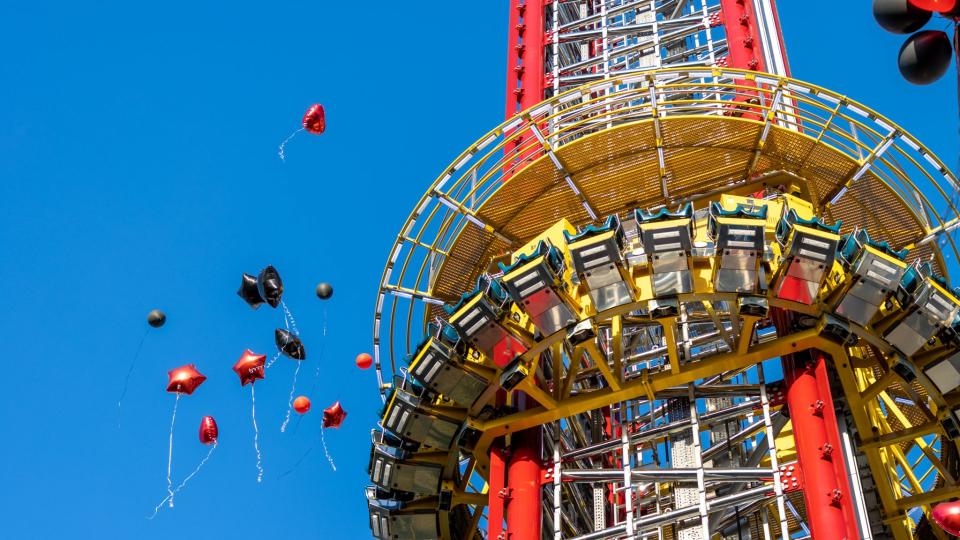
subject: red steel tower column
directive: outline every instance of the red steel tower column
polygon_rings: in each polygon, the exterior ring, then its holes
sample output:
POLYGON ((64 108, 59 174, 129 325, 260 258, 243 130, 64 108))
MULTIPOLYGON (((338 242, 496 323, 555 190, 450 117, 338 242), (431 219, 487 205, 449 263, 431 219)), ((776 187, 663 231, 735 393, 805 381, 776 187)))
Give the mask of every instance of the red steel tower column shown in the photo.
POLYGON ((832 401, 828 390, 824 392, 822 377, 826 377, 825 355, 819 351, 812 351, 783 357, 784 374, 787 387, 787 403, 792 424, 798 460, 805 488, 804 495, 812 539, 817 540, 824 539, 853 540, 859 537, 846 486, 843 459, 836 426, 832 401))
POLYGON ((720 0, 722 20, 726 33, 729 56, 727 62, 730 68, 734 68, 758 71, 765 71, 766 67, 762 54, 758 53, 760 46, 760 38, 756 15, 751 1, 745 0, 720 0))
POLYGON ((510 118, 519 112, 541 102, 544 98, 545 77, 544 72, 544 58, 546 42, 545 35, 545 6, 552 0, 510 0, 510 16, 509 20, 506 101, 506 118, 510 118))
POLYGON ((508 539, 513 540, 541 540, 541 481, 543 474, 540 459, 540 449, 539 430, 531 429, 513 435, 511 446, 512 451, 507 467, 507 483, 510 497, 506 514, 508 539))

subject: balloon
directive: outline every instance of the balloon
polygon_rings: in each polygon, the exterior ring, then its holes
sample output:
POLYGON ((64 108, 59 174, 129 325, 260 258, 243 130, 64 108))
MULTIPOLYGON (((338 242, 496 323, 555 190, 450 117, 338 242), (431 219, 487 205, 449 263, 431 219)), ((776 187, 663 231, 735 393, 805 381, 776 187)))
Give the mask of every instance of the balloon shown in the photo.
POLYGON ((939 12, 943 13, 948 12, 954 9, 956 5, 956 0, 909 0, 909 3, 913 6, 926 11, 933 12, 939 12))
POLYGON ((154 309, 148 313, 147 320, 149 325, 154 328, 158 328, 162 327, 165 323, 166 319, 164 312, 158 309, 154 309))
POLYGON ((305 348, 300 340, 297 336, 286 330, 278 328, 275 332, 275 340, 278 350, 286 356, 292 359, 299 360, 306 360, 306 355, 305 348))
POLYGON ((355 361, 357 366, 361 369, 365 370, 370 368, 372 364, 373 360, 370 354, 366 353, 362 353, 357 356, 355 361))
POLYGON ((260 297, 272 307, 277 307, 280 303, 283 291, 282 281, 278 272, 274 267, 269 265, 261 271, 257 279, 257 286, 260 297))
POLYGON ((960 501, 952 501, 938 504, 932 509, 932 518, 943 530, 955 536, 960 536, 960 501))
POLYGON ((902 76, 908 81, 914 84, 921 85, 929 84, 940 78, 949 67, 953 51, 950 39, 943 31, 928 30, 915 33, 907 39, 899 51, 898 65, 902 76))
POLYGON ((316 293, 319 298, 323 300, 326 300, 332 297, 333 292, 333 288, 330 284, 325 282, 322 282, 317 285, 316 289, 316 293))
POLYGON ((244 386, 249 383, 253 383, 259 379, 264 379, 264 370, 266 355, 258 355, 247 348, 232 368, 240 378, 241 386, 244 386))
POLYGON ((347 413, 341 406, 339 400, 323 411, 323 428, 339 428, 347 415, 347 413))
POLYGON ((302 120, 303 128, 312 133, 318 135, 322 134, 325 130, 325 112, 323 106, 319 104, 315 104, 310 106, 304 115, 302 120))
POLYGON ((873 0, 873 13, 876 20, 885 30, 897 34, 908 34, 916 31, 923 27, 930 19, 932 14, 928 11, 919 8, 913 5, 906 0, 873 0))
POLYGON ((257 278, 249 274, 245 273, 242 276, 242 281, 241 286, 237 293, 252 309, 257 309, 264 301, 259 292, 257 284, 257 278))
POLYGON ((309 411, 311 404, 309 399, 305 396, 298 396, 293 403, 293 407, 296 412, 300 414, 304 414, 309 411))
POLYGON ((199 431, 199 441, 205 445, 209 445, 217 442, 218 436, 218 427, 215 419, 211 416, 204 416, 201 421, 199 431))
POLYGON ((176 368, 168 372, 169 382, 167 388, 167 392, 179 393, 189 395, 193 393, 207 378, 197 370, 193 364, 188 364, 183 366, 176 368))

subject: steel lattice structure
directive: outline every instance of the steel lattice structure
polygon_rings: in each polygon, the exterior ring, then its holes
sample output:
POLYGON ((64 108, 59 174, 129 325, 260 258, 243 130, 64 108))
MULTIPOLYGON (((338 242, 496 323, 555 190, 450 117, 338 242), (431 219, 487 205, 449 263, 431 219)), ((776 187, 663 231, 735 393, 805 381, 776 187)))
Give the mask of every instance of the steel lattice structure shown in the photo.
POLYGON ((374 327, 375 360, 384 408, 372 442, 368 496, 373 535, 381 539, 468 538, 556 539, 723 538, 946 538, 926 520, 932 503, 959 496, 956 441, 960 401, 960 295, 949 287, 944 255, 960 257, 949 233, 960 221, 950 196, 959 186, 946 166, 897 124, 851 99, 789 77, 771 0, 528 2, 512 4, 507 120, 461 154, 431 185, 400 232, 382 277, 374 327))

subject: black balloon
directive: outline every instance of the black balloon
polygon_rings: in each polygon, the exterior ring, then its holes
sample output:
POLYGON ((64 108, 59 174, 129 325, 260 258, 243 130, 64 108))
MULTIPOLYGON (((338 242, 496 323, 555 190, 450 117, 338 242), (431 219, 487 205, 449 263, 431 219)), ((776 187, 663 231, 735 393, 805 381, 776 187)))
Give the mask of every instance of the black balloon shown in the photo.
POLYGON ((898 60, 898 66, 903 77, 912 84, 923 85, 929 84, 940 78, 947 70, 951 61, 953 48, 949 37, 943 31, 927 30, 916 33, 908 38, 900 50, 898 60))
POLYGON ((165 323, 166 319, 165 313, 158 309, 154 309, 148 313, 147 320, 148 323, 151 327, 158 328, 162 327, 165 323))
POLYGON ((304 346, 298 337, 289 331, 282 329, 275 330, 275 339, 276 345, 279 351, 286 356, 292 359, 299 360, 306 360, 306 354, 304 346))
POLYGON ((329 299, 333 293, 333 286, 326 282, 322 282, 317 285, 316 289, 316 293, 319 298, 323 300, 329 299))
POLYGON ((237 293, 252 309, 257 309, 264 301, 259 292, 257 284, 257 278, 249 274, 245 273, 242 276, 242 283, 237 293))
POLYGON ((274 308, 279 305, 283 292, 283 288, 282 281, 278 272, 273 266, 266 266, 260 273, 257 279, 257 287, 261 298, 274 308))
POLYGON ((932 13, 914 6, 907 0, 873 0, 873 13, 876 20, 885 30, 897 34, 906 34, 914 32, 920 29, 930 20, 932 13))

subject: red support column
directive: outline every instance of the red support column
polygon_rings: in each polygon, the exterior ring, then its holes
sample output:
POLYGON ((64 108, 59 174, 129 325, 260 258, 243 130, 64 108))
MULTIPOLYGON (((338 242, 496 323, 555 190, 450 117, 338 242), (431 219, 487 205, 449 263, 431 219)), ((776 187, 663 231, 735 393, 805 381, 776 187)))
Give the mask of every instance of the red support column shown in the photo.
POLYGON ((506 98, 506 118, 510 118, 520 111, 535 105, 544 99, 545 74, 544 69, 544 53, 546 44, 544 7, 552 0, 510 0, 510 10, 508 36, 507 85, 506 98))
POLYGON ((846 472, 833 404, 830 394, 826 368, 826 355, 820 351, 813 350, 808 352, 783 356, 784 375, 787 388, 787 401, 804 488, 804 496, 811 535, 814 540, 830 539, 843 540, 856 540, 859 536, 851 496, 847 491, 846 472))
POLYGON ((757 71, 765 71, 766 67, 762 54, 757 53, 760 49, 760 37, 755 14, 751 0, 720 0, 721 10, 721 19, 723 23, 726 35, 728 48, 728 66, 733 68, 757 71))
POLYGON ((506 460, 504 452, 498 445, 491 446, 490 457, 490 470, 488 486, 488 515, 487 520, 488 538, 495 540, 501 538, 503 534, 503 526, 504 510, 506 502, 506 460))
POLYGON ((507 540, 541 540, 541 483, 543 475, 543 469, 540 458, 540 450, 539 429, 533 429, 513 434, 511 445, 511 454, 507 467, 507 478, 510 499, 507 508, 507 540))

